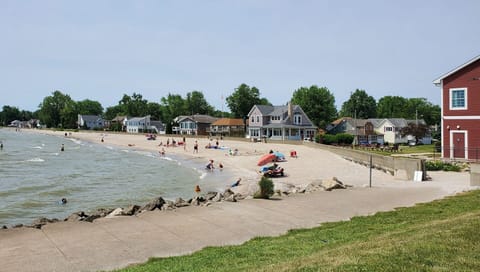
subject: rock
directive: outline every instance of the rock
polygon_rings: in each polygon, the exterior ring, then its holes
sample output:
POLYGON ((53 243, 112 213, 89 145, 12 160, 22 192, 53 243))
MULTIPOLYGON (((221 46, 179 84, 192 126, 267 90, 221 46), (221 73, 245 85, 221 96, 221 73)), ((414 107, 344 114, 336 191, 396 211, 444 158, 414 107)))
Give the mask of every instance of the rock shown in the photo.
POLYGON ((12 227, 14 228, 20 228, 24 226, 23 224, 17 224, 12 227))
POLYGON ((130 206, 124 210, 123 214, 126 215, 130 216, 133 215, 137 213, 141 207, 137 205, 132 205, 130 206))
POLYGON ((165 200, 161 197, 159 197, 152 200, 144 206, 141 209, 140 207, 140 212, 147 211, 152 211, 157 208, 160 209, 165 204, 165 200))
POLYGON ((221 193, 217 193, 217 195, 212 199, 211 200, 211 201, 216 202, 220 202, 223 198, 223 194, 221 193))
POLYGON ((78 212, 73 213, 68 217, 63 221, 81 221, 87 216, 83 211, 80 211, 78 212))
POLYGON ((232 202, 237 202, 237 201, 234 194, 229 195, 228 197, 224 198, 225 201, 232 202))
POLYGON ((206 200, 213 200, 211 199, 215 198, 218 193, 216 192, 211 192, 213 191, 209 192, 205 195, 206 200))
POLYGON ((107 215, 106 218, 110 218, 109 219, 113 218, 117 216, 121 216, 125 214, 122 213, 124 212, 123 208, 118 208, 114 210, 107 215))
POLYGON ((176 206, 174 207, 181 207, 190 206, 190 204, 181 198, 177 198, 174 205, 176 206))
POLYGON ((55 219, 50 219, 43 217, 37 219, 32 222, 32 225, 28 226, 33 228, 42 229, 40 228, 48 223, 54 223, 59 221, 58 219, 54 218, 55 219))
POLYGON ((326 191, 330 191, 334 189, 346 189, 347 187, 340 181, 335 177, 331 178, 333 179, 327 180, 323 180, 321 185, 326 191))
POLYGON ((242 200, 246 198, 247 197, 239 193, 236 193, 234 196, 237 201, 240 200, 242 200))
POLYGON ((94 214, 90 215, 82 219, 84 220, 81 221, 92 222, 96 219, 101 218, 100 214, 94 214))
POLYGON ((235 194, 232 190, 228 189, 227 188, 223 194, 224 199, 226 199, 230 197, 230 196, 235 194))
POLYGON ((163 205, 162 204, 161 210, 172 210, 176 208, 175 203, 172 201, 167 200, 163 205))
POLYGON ((3 224, 2 229, 8 229, 8 228, 5 224, 4 226, 3 224))

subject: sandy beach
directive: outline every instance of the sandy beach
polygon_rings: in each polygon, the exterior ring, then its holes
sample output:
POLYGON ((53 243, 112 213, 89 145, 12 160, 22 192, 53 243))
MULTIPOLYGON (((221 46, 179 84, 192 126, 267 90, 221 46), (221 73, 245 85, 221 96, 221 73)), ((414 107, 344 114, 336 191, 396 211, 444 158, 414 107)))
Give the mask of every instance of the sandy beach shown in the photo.
MULTIPOLYGON (((172 140, 183 141, 183 135, 157 135, 156 140, 148 140, 144 134, 133 134, 98 132, 73 132, 67 136, 81 140, 106 145, 111 145, 138 150, 145 150, 153 152, 159 152, 163 149, 167 155, 172 154, 187 160, 195 160, 206 165, 210 160, 214 160, 215 171, 219 171, 219 163, 233 175, 226 184, 232 183, 239 178, 243 179, 241 185, 233 190, 246 195, 252 195, 257 188, 256 185, 261 177, 257 163, 261 156, 271 151, 278 151, 285 155, 286 161, 277 163, 285 169, 286 176, 273 179, 275 186, 280 187, 286 184, 298 186, 305 186, 310 183, 335 177, 344 183, 356 187, 368 187, 370 182, 369 169, 364 166, 348 161, 341 157, 328 151, 299 144, 285 144, 273 141, 265 142, 250 142, 244 139, 236 140, 235 138, 225 139, 189 136, 185 136, 186 146, 171 146, 172 140), (221 149, 204 148, 208 145, 215 145, 217 140, 221 149), (296 159, 289 156, 291 151, 295 151, 297 155, 296 159), (198 153, 194 152, 194 142, 198 143, 198 153), (236 155, 229 154, 237 149, 236 155), (166 146, 167 142, 171 143, 169 147, 166 146)), ((377 170, 372 170, 372 187, 399 188, 432 187, 432 198, 450 195, 471 189, 468 179, 468 173, 428 172, 428 174, 433 180, 425 182, 416 182, 396 179, 390 174, 377 170)), ((31 132, 48 134, 63 137, 65 132, 45 130, 31 130, 31 132)))

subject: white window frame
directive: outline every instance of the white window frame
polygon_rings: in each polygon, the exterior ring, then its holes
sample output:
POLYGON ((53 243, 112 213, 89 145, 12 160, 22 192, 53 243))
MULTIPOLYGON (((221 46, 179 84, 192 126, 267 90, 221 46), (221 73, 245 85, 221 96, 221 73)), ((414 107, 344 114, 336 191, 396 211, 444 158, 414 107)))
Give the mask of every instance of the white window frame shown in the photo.
POLYGON ((461 87, 463 88, 450 88, 449 91, 449 109, 452 110, 467 110, 468 100, 468 91, 466 87, 461 87), (452 95, 454 91, 463 91, 464 93, 464 107, 453 107, 452 100, 453 96, 452 95))

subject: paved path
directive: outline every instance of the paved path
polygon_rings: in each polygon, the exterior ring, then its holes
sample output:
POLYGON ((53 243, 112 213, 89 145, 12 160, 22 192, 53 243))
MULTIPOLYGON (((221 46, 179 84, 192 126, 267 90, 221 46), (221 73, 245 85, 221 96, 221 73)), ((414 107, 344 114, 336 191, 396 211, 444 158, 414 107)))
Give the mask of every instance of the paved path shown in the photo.
POLYGON ((83 222, 77 223, 65 222, 50 224, 40 230, 27 228, 2 230, 0 234, 0 271, 89 271, 108 270, 124 267, 133 263, 145 262, 151 256, 169 256, 190 253, 207 246, 240 244, 256 236, 270 236, 282 234, 291 229, 317 226, 323 222, 345 220, 357 215, 367 215, 379 211, 392 209, 396 207, 409 206, 416 202, 425 202, 441 196, 445 192, 438 188, 434 189, 426 184, 417 188, 354 188, 329 192, 316 192, 304 195, 300 194, 276 200, 246 200, 236 203, 216 203, 208 207, 186 207, 171 211, 158 211, 148 212, 135 217, 120 217, 112 219, 101 219, 91 223, 83 222))

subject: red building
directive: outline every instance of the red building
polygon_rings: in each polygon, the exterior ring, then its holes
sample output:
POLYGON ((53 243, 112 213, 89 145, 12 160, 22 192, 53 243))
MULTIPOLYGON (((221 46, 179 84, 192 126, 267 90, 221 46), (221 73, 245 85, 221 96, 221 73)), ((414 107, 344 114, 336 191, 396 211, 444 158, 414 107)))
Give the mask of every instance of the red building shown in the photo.
POLYGON ((442 157, 451 159, 480 160, 480 55, 473 59, 436 79, 433 83, 441 88, 442 92, 441 102, 442 116, 442 157))

